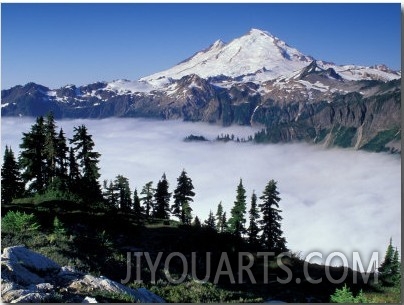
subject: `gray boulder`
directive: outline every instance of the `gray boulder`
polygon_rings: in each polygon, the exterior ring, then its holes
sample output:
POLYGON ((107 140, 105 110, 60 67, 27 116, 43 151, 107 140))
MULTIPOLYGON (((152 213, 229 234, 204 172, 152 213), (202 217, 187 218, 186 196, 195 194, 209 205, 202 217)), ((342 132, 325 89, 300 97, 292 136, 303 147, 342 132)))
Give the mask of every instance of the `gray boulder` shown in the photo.
POLYGON ((96 299, 92 297, 90 292, 95 293, 98 291, 103 293, 108 292, 116 294, 122 294, 130 296, 137 302, 156 303, 161 303, 165 302, 162 298, 144 288, 132 289, 102 276, 98 277, 80 272, 71 267, 67 266, 61 267, 50 259, 23 246, 16 246, 4 249, 1 259, 1 301, 8 303, 36 303, 53 301, 70 302, 97 303, 96 299))

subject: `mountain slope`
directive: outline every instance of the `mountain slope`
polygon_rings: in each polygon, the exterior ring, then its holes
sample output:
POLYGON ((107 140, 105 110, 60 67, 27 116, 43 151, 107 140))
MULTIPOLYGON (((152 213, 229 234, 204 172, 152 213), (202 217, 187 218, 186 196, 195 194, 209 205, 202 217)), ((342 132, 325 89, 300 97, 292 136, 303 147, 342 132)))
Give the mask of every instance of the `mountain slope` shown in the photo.
POLYGON ((54 90, 32 83, 2 91, 2 116, 34 116, 43 115, 52 110, 57 118, 147 117, 162 119, 181 119, 189 121, 201 121, 229 125, 234 124, 263 126, 263 132, 258 135, 256 140, 260 142, 283 142, 301 140, 332 146, 352 147, 360 149, 400 151, 401 129, 401 72, 393 71, 382 65, 366 67, 352 65, 340 66, 312 58, 303 54, 267 32, 252 29, 249 33, 226 44, 218 41, 172 68, 135 81, 123 80, 100 82, 79 87, 70 85, 54 90))

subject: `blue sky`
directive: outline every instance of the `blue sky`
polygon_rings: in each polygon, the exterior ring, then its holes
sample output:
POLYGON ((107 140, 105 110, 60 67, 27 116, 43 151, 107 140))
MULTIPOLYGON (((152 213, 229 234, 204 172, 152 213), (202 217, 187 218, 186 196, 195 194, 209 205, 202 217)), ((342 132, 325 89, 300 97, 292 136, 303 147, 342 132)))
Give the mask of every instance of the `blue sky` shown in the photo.
POLYGON ((383 63, 394 69, 401 69, 401 12, 400 3, 388 4, 363 3, 357 4, 281 4, 269 3, 247 4, 211 4, 207 3, 157 4, 128 3, 124 4, 64 4, 2 3, 1 8, 1 57, 2 89, 32 81, 54 88, 69 84, 81 85, 99 81, 110 81, 116 79, 136 79, 168 68, 189 57, 198 51, 207 47, 217 39, 227 42, 246 33, 253 27, 268 31, 304 53, 318 59, 332 61, 338 64, 349 64, 370 65, 383 63))

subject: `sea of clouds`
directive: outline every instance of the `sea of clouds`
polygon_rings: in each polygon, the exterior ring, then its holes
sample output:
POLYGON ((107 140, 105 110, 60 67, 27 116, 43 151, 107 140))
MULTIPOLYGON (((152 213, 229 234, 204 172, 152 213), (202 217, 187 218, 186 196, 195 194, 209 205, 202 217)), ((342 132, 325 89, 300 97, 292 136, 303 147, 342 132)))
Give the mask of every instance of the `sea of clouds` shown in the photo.
MULTIPOLYGON (((62 127, 68 137, 72 136, 74 126, 85 124, 93 136, 96 151, 100 152, 101 179, 113 179, 119 174, 129 178, 132 191, 137 188, 139 192, 148 181, 153 181, 154 188, 162 174, 166 174, 172 193, 176 186, 178 177, 184 168, 194 183, 196 196, 192 205, 193 213, 203 220, 207 218, 210 209, 215 213, 220 200, 229 218, 235 198, 237 186, 241 177, 247 192, 248 210, 253 189, 259 197, 270 179, 277 180, 281 199, 280 204, 283 218, 282 225, 289 249, 295 252, 301 251, 303 257, 311 251, 319 251, 326 255, 334 251, 342 251, 349 259, 354 251, 359 251, 365 262, 373 251, 379 251, 382 260, 390 238, 400 248, 401 234, 401 156, 379 153, 371 153, 346 149, 325 149, 320 146, 301 144, 282 144, 270 145, 228 142, 184 142, 183 138, 191 134, 202 135, 211 140, 222 133, 245 137, 256 132, 250 127, 233 126, 228 128, 201 123, 186 123, 178 121, 160 121, 141 119, 105 119, 101 120, 62 120, 57 122, 58 128, 62 127)), ((22 132, 28 132, 34 120, 27 118, 2 118, 1 127, 2 153, 8 144, 18 156, 22 132)))

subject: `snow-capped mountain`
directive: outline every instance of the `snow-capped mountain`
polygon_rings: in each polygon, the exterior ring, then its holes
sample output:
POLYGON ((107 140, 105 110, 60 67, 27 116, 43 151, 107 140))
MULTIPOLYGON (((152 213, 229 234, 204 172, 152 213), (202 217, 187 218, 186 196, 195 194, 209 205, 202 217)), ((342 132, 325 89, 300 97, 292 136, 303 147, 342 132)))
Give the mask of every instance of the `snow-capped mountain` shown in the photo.
POLYGON ((267 78, 270 79, 293 72, 309 64, 314 59, 304 55, 296 49, 289 46, 283 41, 267 32, 255 29, 251 29, 246 35, 235 39, 226 45, 220 39, 214 43, 207 49, 197 53, 193 56, 170 69, 151 75, 142 79, 143 80, 152 81, 164 78, 178 79, 186 75, 195 74, 203 78, 218 76, 222 75, 233 77, 254 73, 260 70, 266 71, 267 78))
MULTIPOLYGON (((233 78, 245 76, 245 80, 259 82, 271 80, 283 76, 288 76, 310 64, 315 58, 305 55, 285 42, 278 38, 268 32, 256 29, 251 29, 247 34, 235 39, 227 44, 219 40, 215 42, 208 48, 197 53, 188 59, 169 69, 151 75, 140 79, 154 84, 157 80, 160 84, 165 80, 174 79, 179 79, 187 75, 195 74, 203 78, 207 78, 221 76, 225 76, 233 78)), ((332 63, 322 61, 318 61, 318 65, 325 69, 332 68, 338 72, 344 79, 351 80, 373 79, 388 80, 396 79, 401 77, 401 73, 394 72, 383 65, 368 67, 351 65, 339 66, 332 63)))
POLYGON ((397 142, 401 140, 401 72, 394 71, 383 65, 368 67, 352 65, 340 66, 305 55, 268 32, 252 29, 245 35, 235 39, 227 44, 219 40, 206 49, 199 52, 170 69, 144 77, 139 80, 117 80, 110 82, 100 82, 78 87, 70 85, 57 89, 52 89, 32 83, 2 91, 2 116, 34 116, 43 115, 51 110, 59 118, 147 117, 163 119, 178 119, 216 123, 224 125, 237 124, 263 126, 263 133, 257 136, 257 141, 272 142, 302 140, 330 145, 378 150, 400 149, 397 142))

